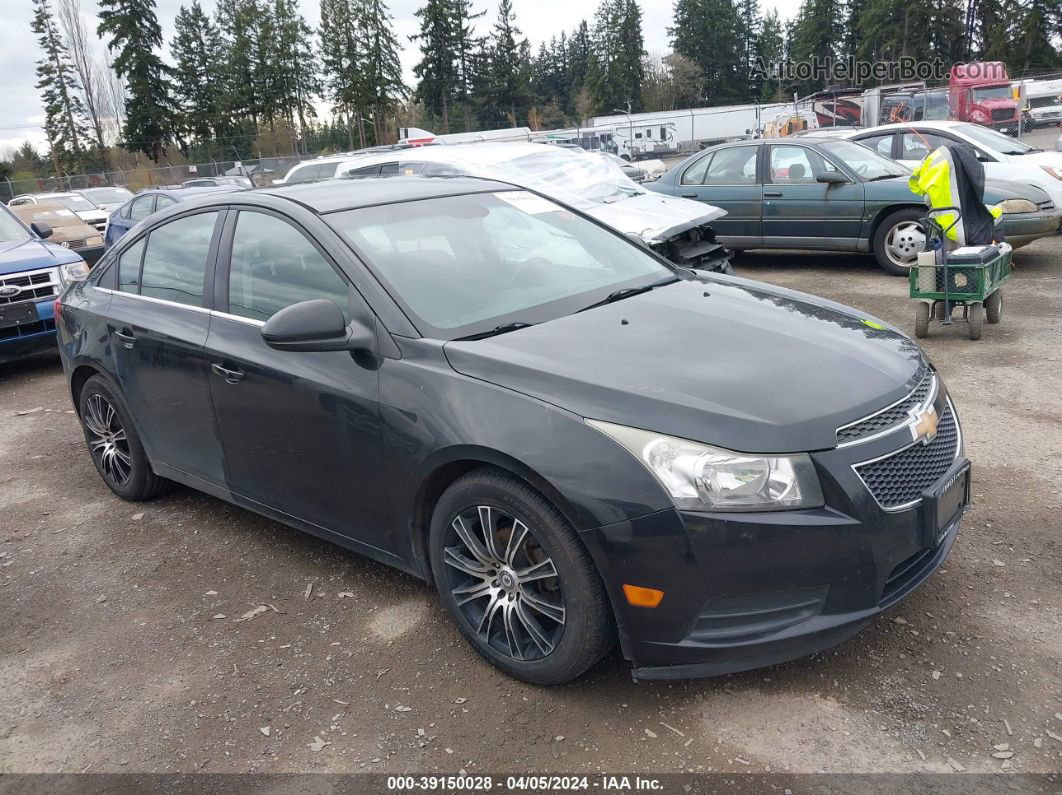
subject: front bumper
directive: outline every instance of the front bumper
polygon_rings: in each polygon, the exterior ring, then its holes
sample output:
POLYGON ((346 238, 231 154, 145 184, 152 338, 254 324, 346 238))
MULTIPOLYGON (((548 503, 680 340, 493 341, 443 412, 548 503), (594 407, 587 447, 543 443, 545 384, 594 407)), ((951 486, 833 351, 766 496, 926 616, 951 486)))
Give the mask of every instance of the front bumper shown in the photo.
POLYGON ((37 322, 0 329, 0 363, 16 360, 43 351, 56 348, 56 332, 53 303, 54 299, 36 302, 38 318, 37 322))
MULTIPOLYGON (((754 513, 693 513, 669 509, 580 533, 598 567, 614 605, 622 647, 638 679, 670 679, 720 675, 784 662, 834 646, 857 633, 864 625, 918 588, 945 560, 958 534, 962 514, 952 518, 941 534, 929 530, 932 499, 890 510, 881 507, 854 468, 881 457, 898 457, 898 440, 909 428, 874 440, 813 454, 827 506, 809 510, 754 513), (633 607, 624 599, 623 584, 660 589, 665 595, 657 608, 633 607)), ((946 470, 926 491, 930 492, 967 467, 959 434, 946 470)), ((942 395, 937 405, 943 412, 946 398, 942 395)))
POLYGON ((1061 217, 1058 213, 1045 213, 1005 214, 1002 220, 1003 231, 1007 241, 1014 248, 1019 248, 1039 238, 1059 233, 1061 217))

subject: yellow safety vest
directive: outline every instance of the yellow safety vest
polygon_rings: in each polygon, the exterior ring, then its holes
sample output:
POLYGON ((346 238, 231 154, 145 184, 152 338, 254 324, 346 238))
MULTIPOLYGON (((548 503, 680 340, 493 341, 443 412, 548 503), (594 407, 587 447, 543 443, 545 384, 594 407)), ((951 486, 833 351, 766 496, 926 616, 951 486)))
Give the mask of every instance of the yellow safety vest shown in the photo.
MULTIPOLYGON (((909 178, 909 188, 913 192, 924 196, 929 207, 935 209, 958 206, 960 202, 958 190, 953 178, 954 170, 951 154, 947 147, 941 146, 927 155, 916 167, 909 178)), ((935 214, 934 219, 943 228, 947 230, 946 235, 948 239, 961 244, 965 244, 965 234, 961 217, 951 226, 957 220, 954 212, 935 214)), ((1001 217, 1003 209, 993 205, 985 205, 995 220, 1001 217)))

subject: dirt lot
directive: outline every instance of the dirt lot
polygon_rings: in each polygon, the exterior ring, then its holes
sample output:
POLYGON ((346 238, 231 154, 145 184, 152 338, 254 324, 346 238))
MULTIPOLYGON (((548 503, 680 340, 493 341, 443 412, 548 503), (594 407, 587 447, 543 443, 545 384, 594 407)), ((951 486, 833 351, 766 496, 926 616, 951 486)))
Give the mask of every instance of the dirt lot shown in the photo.
MULTIPOLYGON (((0 771, 420 772, 635 771, 974 771, 1049 772, 1062 770, 1062 302, 1062 237, 1022 249, 1007 295, 1007 316, 978 343, 966 340, 962 324, 932 335, 925 346, 957 399, 974 468, 975 506, 944 569, 897 609, 836 650, 772 669, 704 681, 635 684, 618 653, 570 686, 542 690, 507 679, 490 669, 461 641, 427 586, 405 575, 184 488, 152 503, 124 504, 106 489, 89 462, 56 359, 0 367, 0 771), (234 620, 262 603, 275 607, 250 621, 234 620)), ((837 254, 748 255, 739 262, 740 274, 828 296, 912 329, 913 313, 903 280, 882 275, 868 258, 837 254)))

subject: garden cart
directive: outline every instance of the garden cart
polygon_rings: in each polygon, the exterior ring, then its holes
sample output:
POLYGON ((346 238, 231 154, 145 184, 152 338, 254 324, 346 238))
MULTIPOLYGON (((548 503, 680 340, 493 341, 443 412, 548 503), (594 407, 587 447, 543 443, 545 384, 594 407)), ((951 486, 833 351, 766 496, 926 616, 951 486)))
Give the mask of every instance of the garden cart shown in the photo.
POLYGON ((981 339, 984 321, 995 324, 1001 320, 1003 308, 1003 285, 1011 272, 1012 248, 1006 242, 977 246, 960 246, 948 252, 947 231, 959 221, 961 210, 957 207, 932 208, 923 222, 926 229, 926 250, 920 253, 910 272, 910 297, 917 300, 915 316, 915 336, 921 338, 928 336, 931 318, 950 326, 954 307, 961 307, 968 326, 969 339, 981 339), (955 219, 943 228, 936 217, 947 213, 955 219))

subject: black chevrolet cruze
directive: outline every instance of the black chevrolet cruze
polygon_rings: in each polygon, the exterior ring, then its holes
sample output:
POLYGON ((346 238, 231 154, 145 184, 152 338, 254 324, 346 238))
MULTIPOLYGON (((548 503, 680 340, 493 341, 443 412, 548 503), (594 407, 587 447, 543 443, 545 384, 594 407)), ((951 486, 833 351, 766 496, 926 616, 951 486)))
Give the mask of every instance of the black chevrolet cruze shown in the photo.
POLYGON ((474 178, 397 177, 321 183, 215 196, 176 205, 137 226, 56 303, 62 358, 90 454, 105 484, 126 500, 153 498, 174 480, 363 553, 432 582, 462 633, 485 658, 512 676, 547 685, 577 677, 619 642, 638 679, 715 675, 788 660, 839 643, 921 584, 945 560, 969 499, 969 471, 957 416, 941 380, 910 338, 844 305, 742 279, 683 270, 577 211, 529 191, 474 178))

